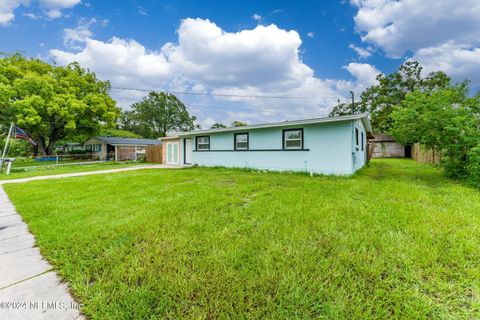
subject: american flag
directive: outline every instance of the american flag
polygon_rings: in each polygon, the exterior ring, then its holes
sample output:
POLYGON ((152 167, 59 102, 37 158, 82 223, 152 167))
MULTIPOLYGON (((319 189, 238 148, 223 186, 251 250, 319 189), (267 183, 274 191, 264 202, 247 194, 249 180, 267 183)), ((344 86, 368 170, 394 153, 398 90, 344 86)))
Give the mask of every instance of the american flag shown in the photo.
POLYGON ((23 139, 28 141, 29 142, 34 146, 38 145, 37 144, 25 131, 17 126, 15 126, 15 138, 19 139, 23 139))

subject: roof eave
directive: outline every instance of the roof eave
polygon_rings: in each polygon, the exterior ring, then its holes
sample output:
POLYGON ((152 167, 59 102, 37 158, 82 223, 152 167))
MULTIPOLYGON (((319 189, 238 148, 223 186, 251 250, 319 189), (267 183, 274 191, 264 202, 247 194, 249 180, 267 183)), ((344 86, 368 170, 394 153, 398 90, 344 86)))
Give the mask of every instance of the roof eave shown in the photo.
POLYGON ((204 134, 241 131, 277 127, 294 126, 310 124, 323 123, 338 122, 355 120, 362 119, 367 133, 372 131, 369 119, 368 118, 368 113, 363 113, 361 114, 349 115, 345 116, 320 118, 300 120, 288 121, 284 122, 270 123, 237 127, 222 128, 216 129, 196 130, 198 131, 180 132, 178 133, 178 137, 185 137, 204 134))

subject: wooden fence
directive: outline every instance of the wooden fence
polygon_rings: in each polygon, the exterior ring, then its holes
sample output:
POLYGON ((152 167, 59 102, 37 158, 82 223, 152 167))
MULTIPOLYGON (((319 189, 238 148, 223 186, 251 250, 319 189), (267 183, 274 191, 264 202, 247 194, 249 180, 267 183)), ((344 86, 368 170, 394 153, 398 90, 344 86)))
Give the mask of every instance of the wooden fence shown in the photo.
POLYGON ((162 163, 162 145, 148 145, 146 149, 146 161, 149 162, 153 162, 162 163))
POLYGON ((412 158, 418 162, 423 163, 427 163, 436 164, 440 163, 441 157, 439 153, 437 152, 433 152, 433 150, 427 149, 416 142, 412 147, 412 158))

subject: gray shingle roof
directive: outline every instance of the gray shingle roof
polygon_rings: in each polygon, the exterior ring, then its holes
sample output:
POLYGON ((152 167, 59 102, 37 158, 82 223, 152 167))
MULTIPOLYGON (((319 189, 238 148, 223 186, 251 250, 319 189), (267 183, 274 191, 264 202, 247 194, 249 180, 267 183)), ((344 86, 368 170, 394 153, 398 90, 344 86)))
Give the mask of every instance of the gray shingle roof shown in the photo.
POLYGON ((109 144, 114 145, 150 145, 161 144, 161 141, 156 139, 145 139, 131 138, 113 137, 97 136, 96 139, 101 140, 109 144))

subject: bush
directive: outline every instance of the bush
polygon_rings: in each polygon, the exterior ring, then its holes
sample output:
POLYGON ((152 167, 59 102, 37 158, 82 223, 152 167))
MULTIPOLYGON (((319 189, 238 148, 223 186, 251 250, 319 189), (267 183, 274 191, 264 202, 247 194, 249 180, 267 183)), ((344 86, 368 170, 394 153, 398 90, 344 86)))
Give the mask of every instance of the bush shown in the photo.
POLYGON ((479 187, 480 187, 480 146, 471 149, 468 154, 467 171, 468 175, 468 179, 474 186, 479 187))

